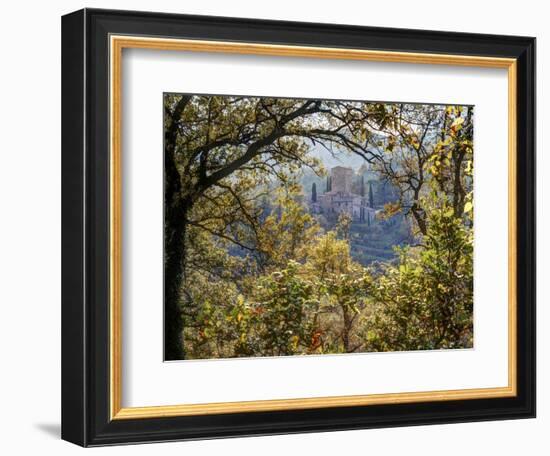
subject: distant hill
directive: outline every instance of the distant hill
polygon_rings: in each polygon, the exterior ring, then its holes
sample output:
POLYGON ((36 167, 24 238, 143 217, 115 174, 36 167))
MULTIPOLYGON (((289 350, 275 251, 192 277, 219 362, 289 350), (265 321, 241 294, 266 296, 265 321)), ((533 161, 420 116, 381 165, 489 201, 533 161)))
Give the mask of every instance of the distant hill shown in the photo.
MULTIPOLYGON (((394 247, 409 244, 413 241, 409 222, 401 213, 387 220, 378 220, 368 223, 354 221, 351 226, 350 233, 351 254, 356 261, 366 266, 376 262, 384 262, 391 261, 396 258, 394 247)), ((352 185, 352 192, 359 194, 361 186, 361 177, 363 177, 365 184, 372 187, 373 192, 374 208, 381 210, 388 202, 394 202, 399 198, 396 190, 391 184, 380 179, 376 172, 370 170, 364 159, 354 154, 341 153, 334 157, 326 150, 317 150, 318 156, 322 161, 328 172, 335 166, 342 166, 351 167, 354 171, 354 179, 352 185)), ((316 184, 317 196, 327 191, 327 176, 318 176, 310 169, 304 169, 300 177, 306 201, 311 201, 313 183, 316 184)), ((321 215, 316 215, 319 222, 326 230, 334 229, 335 221, 330 221, 321 215)))

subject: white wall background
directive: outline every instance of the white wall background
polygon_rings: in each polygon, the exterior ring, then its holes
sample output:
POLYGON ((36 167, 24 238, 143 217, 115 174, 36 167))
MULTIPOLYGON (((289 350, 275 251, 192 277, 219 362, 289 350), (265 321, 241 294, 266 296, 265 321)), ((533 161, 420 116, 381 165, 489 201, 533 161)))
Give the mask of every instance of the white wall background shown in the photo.
POLYGON ((491 454, 507 455, 518 454, 541 455, 549 453, 550 405, 550 333, 544 329, 550 316, 546 303, 550 297, 549 268, 544 258, 550 256, 550 246, 543 233, 550 231, 549 211, 546 203, 550 186, 543 178, 550 170, 550 164, 543 151, 544 126, 550 119, 545 108, 550 102, 542 82, 549 77, 547 67, 550 61, 550 36, 544 2, 534 0, 487 2, 461 0, 456 2, 395 0, 388 2, 361 2, 350 0, 281 0, 269 2, 237 0, 170 1, 166 0, 106 0, 33 2, 22 0, 3 4, 0 20, 0 198, 0 421, 0 451, 5 454, 73 454, 82 450, 59 439, 60 415, 60 15, 85 7, 129 9, 305 21, 536 36, 538 40, 538 256, 538 419, 511 421, 239 439, 162 444, 96 449, 93 454, 185 454, 200 455, 229 454, 313 454, 320 455, 349 454, 466 455, 491 454))

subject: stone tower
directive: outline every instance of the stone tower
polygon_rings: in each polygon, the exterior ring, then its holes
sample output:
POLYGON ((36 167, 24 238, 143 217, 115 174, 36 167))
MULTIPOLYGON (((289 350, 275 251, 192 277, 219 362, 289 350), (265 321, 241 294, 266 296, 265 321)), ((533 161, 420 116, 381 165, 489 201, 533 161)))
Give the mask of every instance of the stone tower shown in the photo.
POLYGON ((339 166, 331 168, 331 188, 332 192, 340 192, 351 193, 352 187, 353 170, 351 168, 339 166))

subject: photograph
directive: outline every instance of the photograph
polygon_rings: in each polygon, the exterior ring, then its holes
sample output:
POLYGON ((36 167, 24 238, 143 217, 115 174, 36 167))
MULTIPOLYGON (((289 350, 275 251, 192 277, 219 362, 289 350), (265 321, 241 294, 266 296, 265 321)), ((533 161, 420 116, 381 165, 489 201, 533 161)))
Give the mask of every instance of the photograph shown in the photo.
POLYGON ((163 93, 164 133, 164 357, 165 361, 455 349, 474 348, 473 302, 474 208, 474 106, 393 101, 311 99, 217 94, 163 93))

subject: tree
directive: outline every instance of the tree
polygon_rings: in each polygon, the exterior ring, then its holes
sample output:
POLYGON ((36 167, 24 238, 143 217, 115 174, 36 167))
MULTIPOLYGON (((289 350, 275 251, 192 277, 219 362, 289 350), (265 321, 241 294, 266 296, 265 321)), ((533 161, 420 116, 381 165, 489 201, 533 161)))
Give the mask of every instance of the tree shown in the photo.
POLYGON ((303 261, 307 254, 308 249, 315 238, 320 233, 321 229, 315 218, 309 212, 299 200, 300 192, 297 184, 277 191, 275 202, 275 208, 266 218, 256 233, 254 249, 257 254, 257 263, 262 272, 270 268, 284 268, 290 260, 303 261))
POLYGON ((249 313, 248 328, 242 332, 235 352, 237 356, 248 356, 260 353, 269 356, 291 355, 310 351, 315 335, 314 321, 310 316, 319 305, 314 295, 314 284, 299 272, 300 264, 291 259, 285 268, 260 278, 248 305, 250 309, 249 313))
POLYGON ((356 104, 330 101, 221 96, 166 95, 165 100, 165 165, 164 169, 165 231, 165 358, 169 359, 182 359, 182 308, 191 304, 185 292, 188 237, 197 230, 205 231, 244 250, 252 251, 255 235, 262 214, 255 203, 259 196, 255 191, 279 181, 284 187, 290 180, 290 176, 304 166, 317 170, 321 167, 319 160, 308 154, 311 146, 317 144, 330 148, 345 145, 349 148, 358 144, 352 139, 364 114, 355 114, 356 104))
POLYGON ((369 182, 369 187, 368 196, 369 206, 370 208, 374 208, 374 203, 372 186, 372 182, 370 180, 369 182))
POLYGON ((364 292, 364 269, 351 259, 349 241, 338 239, 335 231, 330 231, 326 235, 318 237, 311 250, 304 268, 319 293, 319 308, 314 318, 315 322, 314 327, 319 336, 319 352, 333 352, 348 353, 357 351, 364 343, 355 332, 355 326, 365 305, 366 296, 364 292))
POLYGON ((473 128, 473 111, 471 107, 395 104, 381 104, 371 109, 371 117, 377 118, 378 122, 367 121, 377 133, 367 136, 365 151, 372 157, 373 167, 386 182, 399 191, 398 199, 390 207, 396 207, 414 220, 419 233, 425 235, 427 231, 427 213, 422 201, 426 193, 431 191, 431 181, 435 179, 439 182, 438 192, 451 198, 457 214, 461 213, 472 183, 467 171, 471 167, 473 128))
POLYGON ((352 220, 351 215, 347 211, 343 211, 339 214, 335 229, 335 230, 339 238, 344 240, 349 243, 350 239, 350 231, 352 220))
POLYGON ((248 99, 236 97, 173 96, 166 96, 165 105, 166 119, 165 132, 165 246, 166 340, 165 353, 166 359, 181 359, 182 304, 180 291, 185 280, 186 245, 189 225, 211 232, 218 237, 227 239, 246 250, 247 246, 241 221, 243 217, 252 228, 257 224, 259 213, 251 213, 252 205, 246 193, 265 181, 270 174, 286 181, 285 171, 297 168, 299 163, 314 167, 318 165, 317 161, 306 156, 307 147, 297 134, 300 127, 294 121, 319 111, 320 103, 313 100, 288 100, 248 99), (217 201, 222 193, 233 210, 217 201), (213 213, 205 210, 205 200, 213 213), (195 204, 201 199, 201 205, 195 204))
POLYGON ((382 351, 393 350, 409 350, 471 347, 473 342, 473 232, 466 227, 460 218, 454 217, 452 205, 445 204, 429 212, 427 233, 420 247, 401 249, 398 266, 387 265, 381 274, 375 275, 366 284, 366 290, 375 306, 374 311, 365 324, 365 335, 370 350, 382 351))
POLYGON ((312 184, 312 188, 311 192, 312 196, 311 197, 311 201, 315 203, 316 201, 317 203, 317 193, 316 184, 314 181, 312 184))
POLYGON ((361 175, 360 186, 360 195, 363 197, 365 197, 365 190, 364 175, 361 175))

